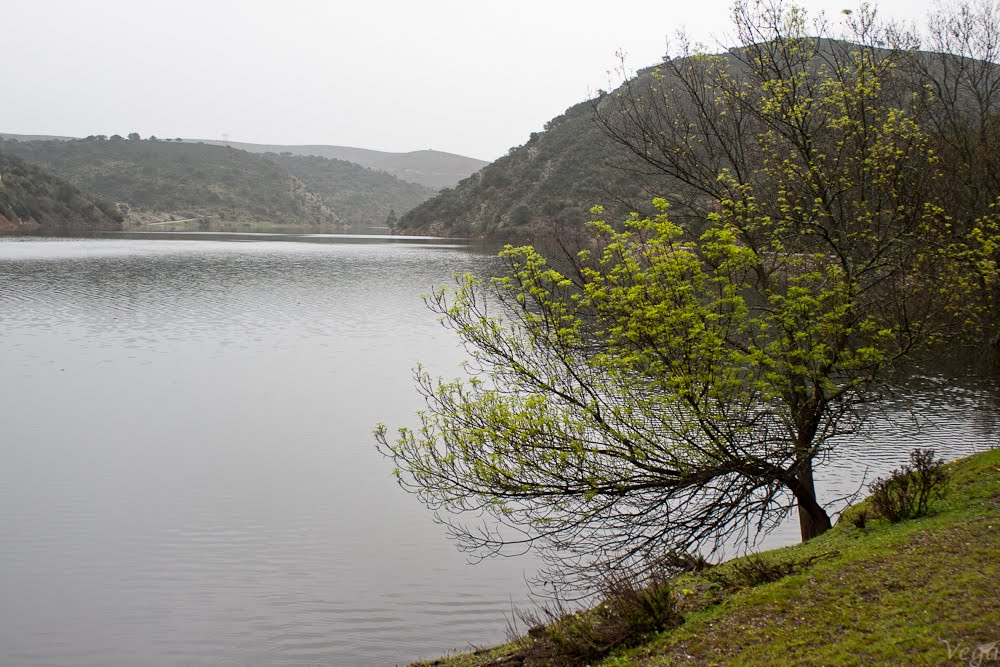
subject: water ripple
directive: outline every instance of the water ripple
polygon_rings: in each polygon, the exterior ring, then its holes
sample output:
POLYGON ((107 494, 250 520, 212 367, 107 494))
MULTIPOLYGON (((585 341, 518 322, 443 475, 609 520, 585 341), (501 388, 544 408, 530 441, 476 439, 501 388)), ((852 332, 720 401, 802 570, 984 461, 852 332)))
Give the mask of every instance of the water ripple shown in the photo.
MULTIPOLYGON (((511 604, 523 604, 533 560, 500 560, 469 566, 416 500, 401 493, 371 443, 370 429, 375 422, 407 423, 420 404, 412 389, 410 369, 421 360, 443 375, 455 372, 463 357, 456 341, 423 306, 419 296, 462 270, 489 272, 494 260, 476 251, 451 245, 330 241, 280 242, 262 236, 236 243, 205 237, 179 241, 141 239, 0 240, 0 369, 0 417, 5 429, 0 448, 0 665, 385 665, 502 639, 511 604)), ((909 381, 881 414, 871 442, 852 441, 818 474, 823 494, 844 495, 858 488, 863 470, 880 475, 903 462, 911 446, 931 445, 950 458, 996 442, 996 388, 973 373, 958 383, 931 369, 909 381)), ((795 541, 778 531, 773 539, 795 541)))

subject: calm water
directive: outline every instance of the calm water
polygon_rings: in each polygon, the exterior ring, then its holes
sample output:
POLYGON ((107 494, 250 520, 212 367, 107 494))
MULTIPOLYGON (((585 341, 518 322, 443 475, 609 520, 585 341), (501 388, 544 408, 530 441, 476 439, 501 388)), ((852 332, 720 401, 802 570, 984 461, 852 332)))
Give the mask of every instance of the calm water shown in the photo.
MULTIPOLYGON (((463 355, 418 296, 458 271, 489 272, 493 258, 470 247, 437 242, 325 237, 297 238, 201 236, 180 238, 0 239, 0 579, 0 665, 387 665, 501 640, 510 605, 524 601, 533 562, 509 558, 469 566, 418 502, 397 488, 370 435, 374 423, 408 424, 419 405, 409 371, 419 360, 440 374, 454 374, 463 355)), ((995 443, 998 427, 991 377, 970 373, 948 382, 929 371, 905 386, 878 430, 879 445, 854 445, 819 477, 827 497, 856 491, 862 469, 879 475, 903 462, 910 447, 929 442, 951 458, 995 443), (914 433, 907 414, 933 414, 937 427, 914 433)), ((795 528, 773 533, 771 543, 796 540, 795 528)))

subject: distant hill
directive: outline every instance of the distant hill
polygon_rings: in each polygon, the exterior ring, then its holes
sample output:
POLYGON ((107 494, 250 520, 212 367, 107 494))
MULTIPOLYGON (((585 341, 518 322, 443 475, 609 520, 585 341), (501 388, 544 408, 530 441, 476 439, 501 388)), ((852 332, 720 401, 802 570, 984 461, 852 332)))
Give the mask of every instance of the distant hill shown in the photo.
POLYGON ((482 160, 434 150, 424 150, 405 153, 396 153, 349 147, 322 145, 266 145, 247 143, 204 140, 206 144, 225 145, 255 153, 287 153, 304 156, 316 156, 352 162, 368 168, 387 172, 403 180, 438 189, 453 186, 488 163, 482 160))
MULTIPOLYGON (((324 145, 274 145, 199 139, 182 139, 184 144, 201 144, 217 146, 227 146, 253 153, 288 153, 301 156, 315 156, 346 161, 371 169, 386 172, 402 180, 426 186, 438 190, 456 185, 459 181, 488 164, 483 160, 435 150, 423 150, 404 153, 387 152, 351 147, 324 145)), ((0 139, 23 141, 50 140, 71 141, 76 138, 51 135, 24 135, 0 133, 0 139)))
POLYGON ((437 189, 400 179, 388 173, 362 168, 356 163, 342 160, 313 156, 292 155, 286 152, 281 154, 265 154, 266 158, 284 168, 320 199, 342 219, 351 221, 352 225, 375 226, 384 225, 390 214, 400 215, 436 194, 437 189))
POLYGON ((39 168, 11 155, 0 153, 0 233, 12 233, 33 231, 88 230, 112 230, 121 228, 123 217, 114 205, 85 194, 66 181, 51 175, 39 168))
POLYGON ((562 225, 577 228, 589 217, 589 209, 596 204, 603 204, 612 213, 627 212, 631 208, 626 202, 648 200, 641 181, 623 169, 624 159, 620 149, 597 128, 593 121, 591 101, 575 105, 547 123, 543 132, 532 133, 527 143, 513 149, 506 155, 462 181, 453 189, 443 191, 400 218, 397 230, 404 233, 499 237, 528 237, 540 226, 562 225))
POLYGON ((84 190, 126 205, 130 222, 194 218, 213 224, 231 223, 308 226, 333 229, 384 224, 390 210, 399 214, 432 195, 434 191, 349 162, 251 153, 231 147, 187 142, 90 137, 86 139, 34 141, 0 140, 0 152, 12 154, 39 165, 84 190))
POLYGON ((54 135, 25 135, 5 133, 0 133, 0 139, 6 140, 29 141, 44 141, 48 140, 59 141, 67 141, 77 139, 73 137, 54 135))
MULTIPOLYGON (((648 213, 652 197, 663 197, 671 203, 672 219, 683 224, 698 224, 710 210, 713 199, 699 189, 670 178, 655 166, 655 141, 646 148, 654 153, 654 160, 646 161, 614 141, 599 127, 596 116, 615 117, 620 91, 632 89, 638 101, 651 90, 668 90, 674 85, 672 69, 653 66, 640 71, 616 91, 576 105, 547 123, 543 132, 531 134, 528 141, 448 190, 412 209, 400 218, 396 227, 398 233, 465 236, 530 240, 579 230, 594 204, 604 205, 606 221, 621 221, 631 212, 648 213)), ((929 78, 941 85, 934 95, 946 101, 924 111, 927 132, 934 136, 938 155, 947 155, 956 171, 952 198, 957 209, 976 198, 978 210, 992 202, 1000 188, 1000 151, 997 145, 997 96, 986 100, 968 79, 959 80, 964 68, 986 88, 1000 82, 1000 64, 974 61, 946 54, 912 50, 893 85, 913 87, 914 95, 925 90, 929 78)), ((849 44, 825 39, 819 43, 817 59, 849 44)), ((723 54, 736 72, 743 66, 735 51, 723 54)), ((669 110, 661 110, 665 130, 672 122, 669 110)), ((639 148, 645 139, 635 135, 632 148, 639 148)), ((671 104, 670 100, 656 99, 649 106, 671 104)))

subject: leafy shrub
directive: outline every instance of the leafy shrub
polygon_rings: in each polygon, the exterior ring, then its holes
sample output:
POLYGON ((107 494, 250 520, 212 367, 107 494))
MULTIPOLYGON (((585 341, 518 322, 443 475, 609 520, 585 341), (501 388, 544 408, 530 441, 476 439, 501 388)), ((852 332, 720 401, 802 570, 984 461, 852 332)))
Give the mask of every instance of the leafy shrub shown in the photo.
POLYGON ((530 208, 522 204, 513 209, 511 216, 511 224, 518 226, 524 225, 531 221, 532 216, 530 208))
POLYGON ((927 514, 931 501, 942 496, 947 486, 948 475, 944 467, 944 461, 940 459, 934 460, 934 449, 914 449, 910 455, 910 464, 897 469, 886 478, 877 478, 871 485, 871 497, 872 505, 879 514, 894 523, 927 514))
POLYGON ((518 653, 523 665, 542 665, 564 667, 581 667, 600 660, 616 648, 637 644, 648 634, 679 625, 682 618, 676 607, 676 599, 670 579, 655 576, 641 584, 633 574, 609 575, 601 584, 602 602, 592 609, 584 611, 571 611, 559 600, 532 610, 518 612, 518 619, 530 628, 523 649, 518 653))

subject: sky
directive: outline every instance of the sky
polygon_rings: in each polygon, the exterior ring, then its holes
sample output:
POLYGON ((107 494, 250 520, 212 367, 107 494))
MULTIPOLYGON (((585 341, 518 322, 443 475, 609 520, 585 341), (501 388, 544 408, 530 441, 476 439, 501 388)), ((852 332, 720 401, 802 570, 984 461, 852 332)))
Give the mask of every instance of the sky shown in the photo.
MULTIPOLYGON (((713 51, 729 44, 731 0, 504 1, 450 0, 241 0, 0 0, 3 31, 1 132, 85 137, 94 134, 197 138, 273 144, 328 144, 397 152, 434 149, 493 161, 567 108, 620 81, 618 53, 631 71, 660 62, 681 29, 713 51)), ((877 4, 882 15, 920 24, 938 0, 885 0, 877 4)), ((833 19, 856 2, 821 0, 801 3, 813 14, 823 9, 833 19)))

